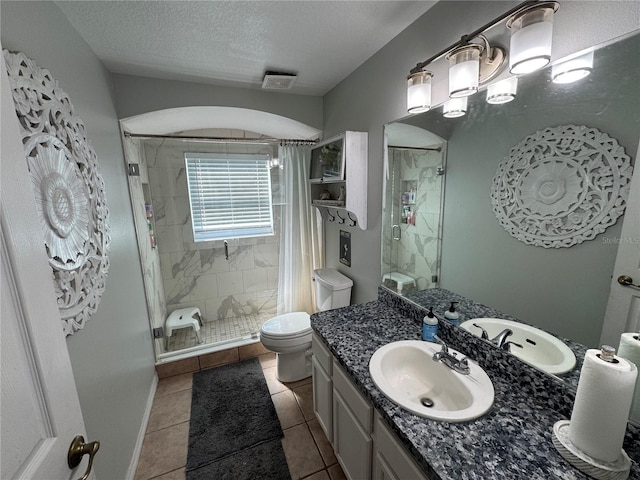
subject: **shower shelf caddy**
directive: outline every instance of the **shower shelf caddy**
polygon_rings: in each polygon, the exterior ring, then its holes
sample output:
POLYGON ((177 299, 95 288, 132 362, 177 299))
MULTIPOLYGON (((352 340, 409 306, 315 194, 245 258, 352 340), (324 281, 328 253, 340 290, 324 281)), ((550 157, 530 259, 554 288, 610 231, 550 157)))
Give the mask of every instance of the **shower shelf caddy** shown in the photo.
POLYGON ((347 131, 323 141, 311 149, 310 182, 312 205, 318 208, 324 220, 333 221, 350 226, 358 226, 363 230, 367 230, 368 132, 347 131))

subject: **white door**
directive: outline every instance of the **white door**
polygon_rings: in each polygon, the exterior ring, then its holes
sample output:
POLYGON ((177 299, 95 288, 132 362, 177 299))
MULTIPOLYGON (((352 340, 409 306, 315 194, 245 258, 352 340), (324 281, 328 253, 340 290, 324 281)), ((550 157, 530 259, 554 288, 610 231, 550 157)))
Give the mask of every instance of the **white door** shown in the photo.
POLYGON ((605 344, 618 347, 621 334, 625 332, 640 332, 640 326, 640 169, 640 145, 639 145, 636 162, 631 184, 631 189, 625 214, 613 275, 607 308, 599 346, 605 344), (624 283, 630 282, 634 285, 624 285, 620 283, 619 279, 624 283), (628 277, 621 279, 622 275, 628 277))
POLYGON ((56 301, 50 269, 43 247, 43 236, 36 213, 35 204, 6 73, 4 58, 0 54, 1 121, 0 178, 1 190, 0 208, 1 332, 1 461, 0 478, 5 479, 17 478, 39 480, 77 479, 86 471, 88 456, 72 471, 67 464, 67 455, 71 442, 76 435, 86 436, 78 397, 56 301))

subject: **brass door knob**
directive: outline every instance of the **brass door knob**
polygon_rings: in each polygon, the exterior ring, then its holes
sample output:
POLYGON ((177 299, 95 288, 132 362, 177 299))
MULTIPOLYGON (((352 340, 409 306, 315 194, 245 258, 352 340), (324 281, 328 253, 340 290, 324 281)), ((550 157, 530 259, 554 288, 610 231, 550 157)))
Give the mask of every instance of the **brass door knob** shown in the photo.
POLYGON ((618 283, 623 286, 628 286, 638 288, 640 288, 640 285, 633 284, 633 280, 630 276, 626 275, 622 275, 617 278, 618 283))
POLYGON ((82 435, 78 435, 73 440, 69 448, 67 460, 69 468, 72 469, 76 468, 80 463, 84 455, 89 454, 89 462, 85 474, 77 480, 87 480, 92 467, 94 457, 100 446, 100 442, 96 441, 85 443, 82 435))

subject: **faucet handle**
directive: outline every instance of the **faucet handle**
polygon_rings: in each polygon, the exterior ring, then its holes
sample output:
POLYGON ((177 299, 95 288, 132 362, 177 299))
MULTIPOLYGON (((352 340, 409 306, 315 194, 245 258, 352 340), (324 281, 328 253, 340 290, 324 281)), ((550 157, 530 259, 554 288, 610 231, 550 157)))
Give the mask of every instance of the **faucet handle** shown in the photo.
POLYGON ((512 345, 522 349, 523 347, 524 349, 523 345, 515 342, 510 341, 506 341, 502 344, 501 349, 506 351, 511 352, 511 347, 512 345))
POLYGON ((465 356, 455 364, 454 370, 462 374, 467 375, 470 373, 470 369, 468 361, 468 357, 465 356))
POLYGON ((480 329, 481 331, 481 339, 487 340, 489 339, 488 332, 481 326, 476 323, 471 324, 475 327, 480 329))

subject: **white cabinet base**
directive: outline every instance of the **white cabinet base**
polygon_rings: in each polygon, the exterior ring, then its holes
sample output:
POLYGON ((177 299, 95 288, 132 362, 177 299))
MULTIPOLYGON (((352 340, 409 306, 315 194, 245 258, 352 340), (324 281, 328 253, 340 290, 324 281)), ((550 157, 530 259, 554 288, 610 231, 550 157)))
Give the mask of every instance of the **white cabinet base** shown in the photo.
POLYGON ((397 441, 395 436, 386 425, 380 415, 376 412, 374 424, 373 478, 373 480, 428 480, 421 470, 405 451, 403 446, 397 441))
POLYGON ((333 447, 334 452, 348 480, 428 480, 423 471, 409 455, 367 399, 357 388, 318 337, 314 334, 312 343, 313 347, 313 398, 315 415, 333 447))

